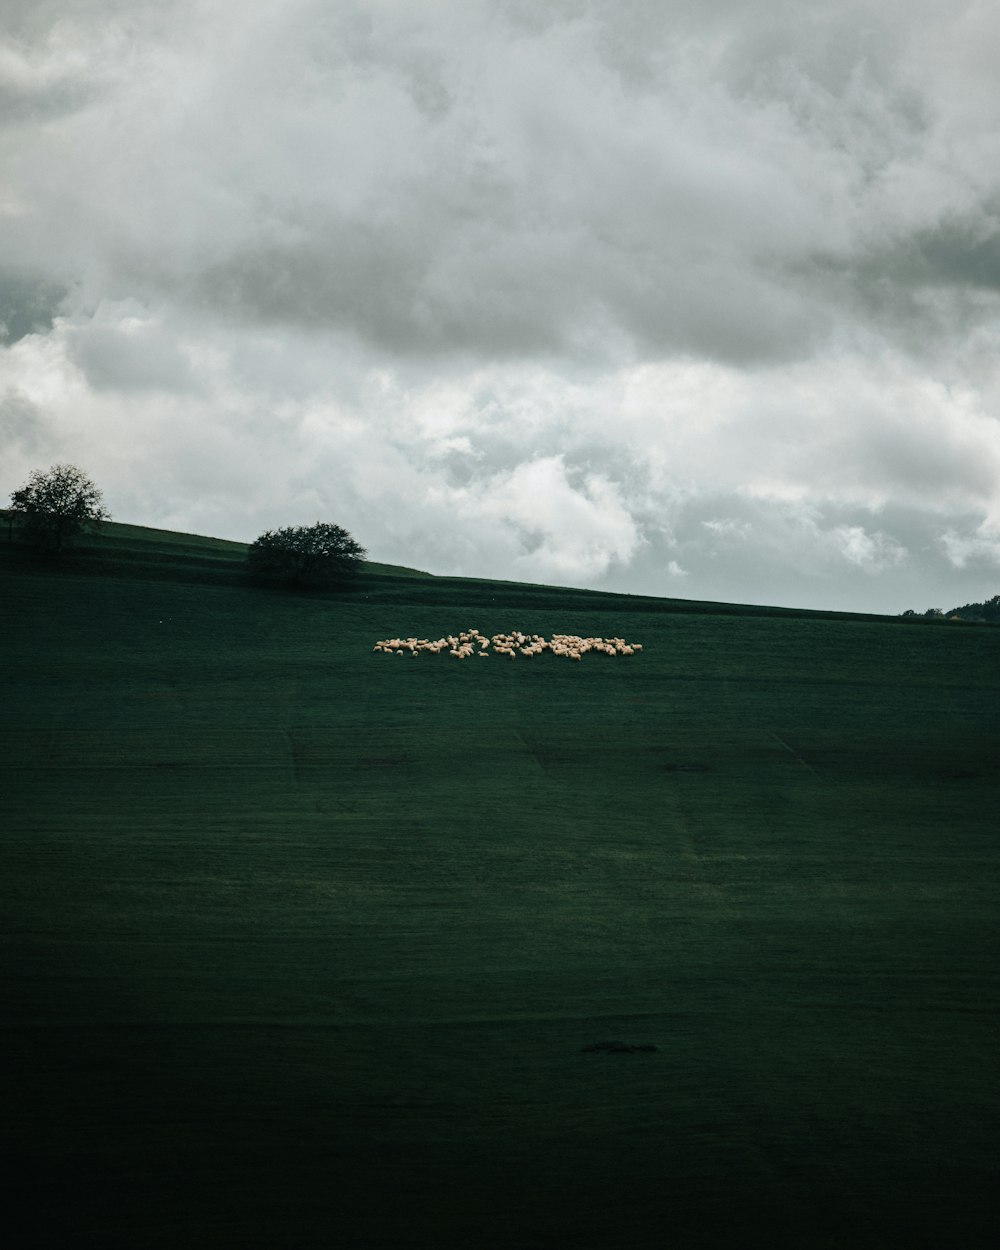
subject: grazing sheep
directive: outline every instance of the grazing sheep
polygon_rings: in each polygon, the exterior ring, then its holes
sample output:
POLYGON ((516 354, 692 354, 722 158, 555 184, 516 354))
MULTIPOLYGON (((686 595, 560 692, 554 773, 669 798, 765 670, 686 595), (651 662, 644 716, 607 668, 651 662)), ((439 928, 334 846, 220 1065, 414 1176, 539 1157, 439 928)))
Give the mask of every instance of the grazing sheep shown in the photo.
POLYGON ((454 658, 465 659, 474 655, 488 659, 491 645, 495 653, 516 659, 519 655, 528 658, 549 651, 555 656, 579 662, 590 651, 614 657, 629 656, 642 652, 642 644, 629 642, 618 636, 608 638, 556 633, 550 640, 537 633, 529 634, 516 630, 487 637, 476 628, 469 628, 456 635, 449 635, 433 640, 415 636, 377 640, 372 649, 373 653, 402 655, 405 651, 415 657, 420 650, 439 655, 446 648, 454 658))

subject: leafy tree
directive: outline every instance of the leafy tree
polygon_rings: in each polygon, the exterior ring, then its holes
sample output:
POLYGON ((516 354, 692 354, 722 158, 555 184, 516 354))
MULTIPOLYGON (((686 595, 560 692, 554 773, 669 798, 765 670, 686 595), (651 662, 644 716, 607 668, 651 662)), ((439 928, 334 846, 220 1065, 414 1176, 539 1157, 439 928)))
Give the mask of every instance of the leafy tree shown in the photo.
POLYGON ((311 527, 290 527, 262 533, 251 546, 248 553, 248 567, 255 580, 275 584, 315 589, 334 588, 346 585, 357 576, 367 553, 346 530, 336 525, 319 522, 311 527))
POLYGON ((1000 623, 1000 595, 996 595, 982 603, 971 603, 953 609, 950 615, 959 619, 981 623, 1000 623))
POLYGON ((27 484, 11 494, 12 510, 23 517, 23 530, 26 540, 40 550, 61 551, 90 526, 98 527, 111 516, 102 504, 102 493, 85 473, 74 465, 56 464, 47 471, 36 470, 31 473, 27 484))

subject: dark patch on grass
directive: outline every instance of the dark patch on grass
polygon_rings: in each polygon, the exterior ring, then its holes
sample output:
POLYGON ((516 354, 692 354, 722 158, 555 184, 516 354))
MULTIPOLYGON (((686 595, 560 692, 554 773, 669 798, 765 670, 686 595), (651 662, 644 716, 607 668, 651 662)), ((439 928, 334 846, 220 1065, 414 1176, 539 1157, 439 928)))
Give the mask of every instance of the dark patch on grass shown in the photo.
POLYGON ((592 1043, 581 1047, 581 1053, 593 1053, 597 1052, 608 1053, 628 1053, 651 1052, 657 1051, 657 1046, 647 1043, 629 1043, 617 1040, 592 1043))

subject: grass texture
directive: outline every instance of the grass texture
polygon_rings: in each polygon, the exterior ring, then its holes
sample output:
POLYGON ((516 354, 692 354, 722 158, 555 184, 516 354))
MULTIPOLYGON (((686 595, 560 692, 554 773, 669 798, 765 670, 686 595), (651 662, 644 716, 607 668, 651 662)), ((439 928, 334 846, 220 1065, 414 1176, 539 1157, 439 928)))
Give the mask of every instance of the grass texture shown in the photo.
POLYGON ((289 595, 247 587, 239 568, 244 546, 117 525, 65 566, 33 565, 12 548, 0 550, 0 598, 4 667, 0 744, 6 1173, 28 1247, 695 1247, 760 1245, 856 1250, 992 1246, 997 1229, 999 631, 986 627, 695 604, 427 575, 375 565, 349 595, 289 595), (628 637, 645 648, 633 657, 472 661, 372 654, 375 639, 468 629, 628 637))

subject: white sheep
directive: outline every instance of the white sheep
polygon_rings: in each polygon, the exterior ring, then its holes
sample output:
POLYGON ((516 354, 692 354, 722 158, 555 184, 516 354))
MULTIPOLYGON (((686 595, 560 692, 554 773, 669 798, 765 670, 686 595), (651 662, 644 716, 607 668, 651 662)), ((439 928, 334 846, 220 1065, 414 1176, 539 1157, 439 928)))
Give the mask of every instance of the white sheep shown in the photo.
POLYGON ((643 651, 642 644, 630 643, 620 636, 606 638, 562 633, 553 634, 551 641, 539 634, 529 634, 516 630, 487 637, 476 628, 470 628, 455 635, 449 635, 433 640, 423 637, 378 639, 371 650, 375 653, 402 655, 406 651, 414 658, 420 650, 438 654, 447 648, 454 658, 463 659, 477 655, 481 658, 489 658, 491 644, 495 653, 516 659, 519 655, 528 658, 549 651, 556 656, 578 661, 590 651, 611 656, 629 656, 643 651))

